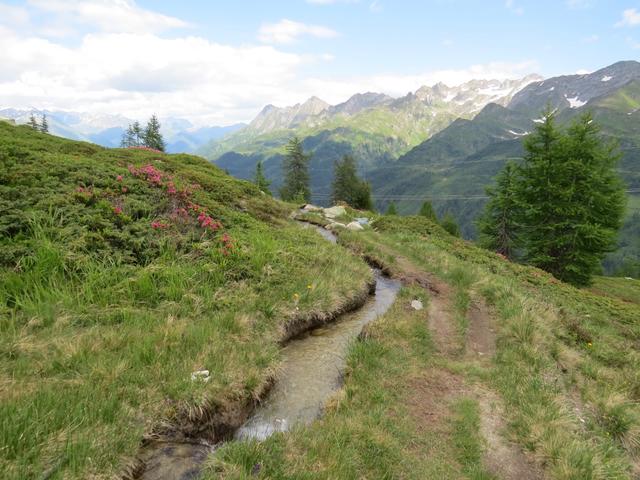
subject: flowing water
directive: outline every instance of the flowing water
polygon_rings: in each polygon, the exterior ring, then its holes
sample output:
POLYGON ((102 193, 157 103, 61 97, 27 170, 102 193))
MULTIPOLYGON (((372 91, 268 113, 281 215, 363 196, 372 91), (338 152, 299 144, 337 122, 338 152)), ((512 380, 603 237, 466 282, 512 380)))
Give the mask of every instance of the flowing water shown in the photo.
MULTIPOLYGON (((263 440, 276 432, 287 431, 295 425, 308 424, 321 416, 323 407, 329 396, 340 387, 350 343, 359 335, 365 325, 386 312, 394 301, 401 286, 400 282, 385 277, 375 269, 376 293, 358 310, 341 316, 337 321, 311 331, 290 341, 283 349, 281 367, 277 380, 267 396, 235 434, 234 439, 238 441, 249 439, 263 440)), ((147 461, 147 467, 141 478, 149 480, 172 479, 183 480, 197 478, 202 462, 213 450, 211 446, 168 443, 156 449, 147 461)), ((325 229, 317 228, 318 232, 329 241, 336 242, 336 237, 325 229)))
POLYGON ((400 282, 383 277, 380 272, 376 272, 376 293, 365 305, 355 312, 342 316, 338 321, 312 331, 299 338, 293 340, 282 350, 282 367, 276 383, 265 400, 255 410, 250 418, 236 433, 235 438, 239 440, 251 438, 262 440, 275 432, 285 431, 298 424, 308 424, 320 416, 324 404, 330 395, 340 387, 349 345, 358 335, 365 325, 384 313, 392 304, 400 287, 400 282))

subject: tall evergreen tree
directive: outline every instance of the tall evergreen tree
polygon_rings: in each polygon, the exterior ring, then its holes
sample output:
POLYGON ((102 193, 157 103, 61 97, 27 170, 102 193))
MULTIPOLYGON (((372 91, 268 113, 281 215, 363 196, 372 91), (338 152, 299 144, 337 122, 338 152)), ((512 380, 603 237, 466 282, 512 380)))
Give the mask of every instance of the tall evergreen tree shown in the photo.
POLYGON ((518 167, 510 161, 496 178, 496 187, 486 189, 489 200, 482 215, 478 220, 477 224, 480 235, 480 243, 483 247, 497 252, 511 259, 514 258, 518 242, 518 234, 519 230, 517 194, 518 182, 518 167))
POLYGON ((134 137, 133 126, 130 124, 125 132, 124 131, 122 136, 121 143, 121 147, 124 148, 128 148, 136 145, 134 137))
POLYGON ((388 206, 387 208, 386 215, 397 215, 397 209, 395 203, 392 201, 388 206))
POLYGON ((260 160, 256 165, 256 170, 255 175, 254 182, 258 187, 261 191, 271 196, 271 192, 269 188, 271 183, 264 175, 263 170, 262 163, 260 160))
POLYGON ((39 125, 34 114, 32 113, 31 113, 28 124, 33 130, 35 130, 39 131, 40 129, 39 125))
POLYGON ((559 279, 580 286, 589 284, 593 273, 598 269, 605 254, 614 249, 617 232, 621 225, 625 202, 623 186, 614 169, 620 157, 613 145, 604 143, 598 136, 599 130, 589 113, 583 115, 572 124, 566 132, 559 131, 556 126, 554 113, 547 111, 544 116, 544 121, 525 141, 526 154, 521 169, 517 199, 521 204, 521 216, 524 226, 523 235, 526 261, 551 273, 559 279))
POLYGON ((419 212, 419 215, 427 218, 434 221, 435 222, 437 222, 437 216, 430 201, 424 201, 419 212))
POLYGON ((335 204, 340 201, 345 202, 352 207, 358 209, 369 210, 372 208, 371 191, 370 185, 358 177, 355 159, 351 155, 346 155, 340 160, 335 162, 334 167, 334 179, 332 185, 332 200, 335 204))
POLYGON ((130 126, 131 134, 130 132, 131 138, 131 142, 132 142, 130 146, 136 146, 134 147, 146 145, 144 137, 144 133, 141 126, 139 121, 135 120, 130 126))
POLYGON ((43 113, 40 127, 40 131, 43 133, 48 133, 49 131, 49 127, 46 113, 43 113))
POLYGON ((157 150, 164 152, 165 148, 165 143, 162 135, 160 131, 161 126, 156 115, 154 114, 150 118, 144 131, 142 136, 144 146, 157 150))
POLYGON ((289 142, 286 148, 286 155, 283 162, 284 183, 280 191, 281 198, 286 201, 309 202, 311 195, 309 184, 308 166, 311 156, 304 152, 301 140, 297 137, 293 137, 289 142))
POLYGON ((444 216, 442 220, 441 225, 445 231, 452 235, 456 237, 460 237, 460 230, 458 225, 453 216, 448 212, 444 216))

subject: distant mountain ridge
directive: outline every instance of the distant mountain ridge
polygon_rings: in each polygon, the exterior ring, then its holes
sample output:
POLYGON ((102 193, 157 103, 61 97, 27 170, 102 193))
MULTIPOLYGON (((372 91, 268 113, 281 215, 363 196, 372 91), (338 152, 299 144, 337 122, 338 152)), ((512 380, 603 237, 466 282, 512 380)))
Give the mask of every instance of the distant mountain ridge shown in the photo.
MULTIPOLYGON (((106 147, 119 147, 122 135, 128 126, 134 120, 121 115, 81 113, 77 112, 43 110, 32 108, 25 109, 5 108, 0 110, 0 118, 5 118, 13 120, 20 125, 28 122, 32 113, 39 119, 46 112, 49 124, 50 132, 56 135, 70 139, 90 141, 106 147)), ((160 119, 162 126, 162 132, 167 142, 167 151, 174 153, 182 152, 191 153, 210 141, 219 139, 223 136, 235 132, 246 125, 240 124, 223 127, 214 126, 208 127, 195 127, 187 119, 170 117, 160 119)))
POLYGON ((212 142, 198 152, 239 178, 252 178, 256 162, 262 161, 267 177, 273 181, 274 189, 281 183, 281 164, 284 146, 291 137, 298 136, 304 139, 303 145, 313 154, 311 163, 312 177, 312 188, 318 199, 329 191, 333 162, 348 153, 356 157, 363 174, 385 163, 392 162, 401 155, 446 127, 457 118, 472 118, 487 104, 493 102, 506 105, 517 92, 532 82, 539 81, 543 78, 534 74, 517 80, 474 80, 452 87, 441 83, 431 86, 425 86, 398 98, 375 92, 357 93, 344 102, 333 106, 315 96, 303 103, 287 107, 266 106, 247 127, 218 141, 212 142))
POLYGON ((620 236, 620 249, 609 257, 606 263, 609 273, 626 261, 640 261, 640 63, 626 60, 604 68, 590 74, 562 76, 532 83, 518 92, 506 106, 490 104, 471 120, 459 119, 440 132, 403 155, 390 166, 384 165, 370 172, 369 176, 379 208, 384 208, 391 201, 395 201, 401 213, 415 213, 425 199, 431 199, 439 215, 450 212, 461 225, 464 236, 472 239, 475 235, 474 220, 483 207, 484 189, 501 169, 507 160, 519 161, 523 154, 522 138, 533 130, 544 109, 549 105, 556 111, 559 124, 566 124, 578 115, 590 110, 606 138, 618 142, 622 155, 619 172, 629 191, 630 197, 627 219, 620 236))

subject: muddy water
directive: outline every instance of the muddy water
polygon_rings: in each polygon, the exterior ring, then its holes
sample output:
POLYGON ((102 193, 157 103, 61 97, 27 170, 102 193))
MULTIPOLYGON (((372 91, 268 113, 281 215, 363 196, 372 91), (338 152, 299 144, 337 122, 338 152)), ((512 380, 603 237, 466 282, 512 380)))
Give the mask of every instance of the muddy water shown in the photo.
MULTIPOLYGON (((376 269, 375 274, 376 285, 375 294, 359 310, 342 316, 334 322, 290 341, 282 351, 281 369, 276 382, 266 398, 254 411, 247 421, 235 434, 234 439, 238 441, 249 439, 263 440, 276 432, 286 431, 295 425, 308 424, 320 417, 325 402, 340 386, 346 362, 346 357, 349 346, 365 325, 386 312, 394 301, 401 286, 400 282, 385 277, 376 269)), ((205 457, 214 451, 215 447, 203 445, 167 443, 157 445, 144 455, 146 467, 140 478, 147 480, 197 479, 205 457)), ((336 237, 329 231, 317 227, 318 232, 329 241, 336 242, 336 237)))

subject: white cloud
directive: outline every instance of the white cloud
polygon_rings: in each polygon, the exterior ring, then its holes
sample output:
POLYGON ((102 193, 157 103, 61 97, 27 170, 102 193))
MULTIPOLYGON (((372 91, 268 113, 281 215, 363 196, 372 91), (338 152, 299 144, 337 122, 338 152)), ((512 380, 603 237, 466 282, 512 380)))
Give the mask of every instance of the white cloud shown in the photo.
POLYGON ((583 38, 582 41, 585 43, 595 43, 599 41, 600 39, 599 35, 594 34, 583 38))
MULTIPOLYGON (((539 69, 534 62, 476 65, 466 69, 430 71, 407 75, 388 74, 348 77, 303 76, 308 65, 322 65, 335 59, 331 53, 290 53, 270 45, 226 45, 193 35, 162 37, 158 30, 186 25, 183 21, 141 9, 129 0, 114 0, 110 2, 115 11, 104 16, 116 22, 127 10, 133 18, 122 20, 127 26, 115 28, 105 19, 95 18, 96 10, 80 8, 79 2, 33 0, 27 8, 0 6, 0 107, 31 107, 105 114, 119 114, 142 119, 154 112, 165 118, 170 116, 185 117, 197 125, 228 124, 252 119, 265 104, 292 105, 317 95, 333 103, 342 102, 357 92, 376 91, 398 96, 439 81, 454 85, 476 78, 515 78, 539 69), (64 37, 70 29, 77 28, 78 37, 71 42, 64 37), (152 18, 156 18, 161 25, 149 25, 152 18), (57 22, 50 17, 61 17, 57 22)), ((305 24, 302 29, 266 32, 271 41, 292 41, 302 35, 336 36, 335 31, 305 24)), ((88 0, 84 5, 106 5, 106 0, 88 0)))
POLYGON ((67 24, 72 23, 85 27, 90 26, 106 32, 138 33, 143 32, 159 32, 171 29, 189 27, 188 23, 182 20, 138 7, 133 0, 29 0, 27 4, 38 10, 56 15, 59 21, 67 24))
POLYGON ((506 0, 505 3, 505 7, 515 14, 518 15, 523 15, 525 10, 521 7, 516 5, 515 0, 506 0))
POLYGON ((297 68, 306 60, 297 55, 283 52, 269 46, 254 46, 238 47, 218 44, 196 37, 165 39, 152 34, 106 33, 86 35, 78 47, 69 47, 36 37, 22 37, 6 30, 0 30, 0 65, 0 105, 10 107, 34 106, 40 108, 85 111, 99 113, 116 113, 142 118, 155 111, 163 116, 186 115, 198 123, 207 123, 219 117, 228 123, 249 118, 266 103, 293 100, 286 86, 294 81, 297 68))
POLYGON ((614 26, 619 27, 629 26, 631 27, 640 25, 640 13, 636 8, 632 8, 624 11, 622 15, 622 20, 614 26))
POLYGON ((323 26, 306 24, 286 19, 283 19, 277 23, 263 24, 260 28, 258 37, 263 43, 278 44, 282 44, 291 43, 297 40, 300 36, 307 35, 319 38, 333 38, 338 36, 338 33, 331 29, 323 26))

